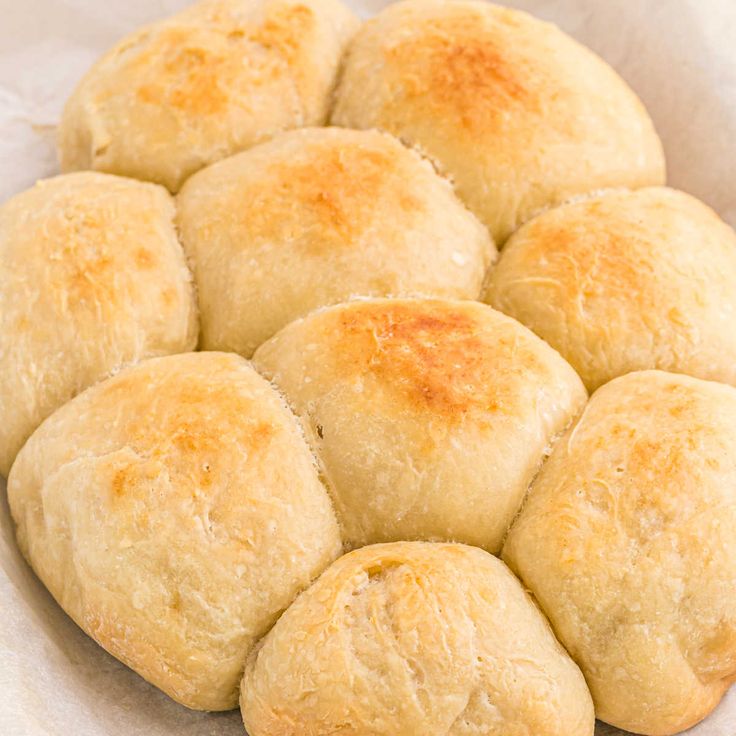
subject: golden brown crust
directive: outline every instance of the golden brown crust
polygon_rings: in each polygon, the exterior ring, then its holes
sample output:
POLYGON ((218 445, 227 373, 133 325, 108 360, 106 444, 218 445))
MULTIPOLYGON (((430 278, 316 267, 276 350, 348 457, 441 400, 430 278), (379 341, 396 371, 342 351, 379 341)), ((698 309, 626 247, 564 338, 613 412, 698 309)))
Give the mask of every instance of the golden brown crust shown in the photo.
POLYGON ((366 547, 340 558, 289 608, 248 659, 241 689, 241 708, 246 727, 252 736, 394 736, 398 734, 438 734, 452 736, 474 733, 529 734, 536 736, 592 736, 594 721, 592 702, 581 674, 556 641, 543 617, 504 565, 483 551, 459 545, 404 542, 366 547))
POLYGON ((355 545, 404 539, 458 540, 496 551, 549 444, 581 408, 587 396, 577 375, 552 349, 516 322, 477 302, 384 299, 352 302, 317 312, 289 325, 257 350, 253 364, 282 389, 306 425, 307 433, 322 461, 347 543, 355 545))
POLYGON ((497 253, 485 229, 456 198, 449 183, 437 175, 431 164, 387 134, 332 128, 296 130, 207 168, 190 179, 178 196, 178 222, 182 239, 194 265, 202 315, 202 346, 239 352, 247 357, 264 341, 285 325, 315 308, 362 296, 401 296, 424 295, 455 298, 478 298, 486 270, 497 253))
POLYGON ((681 732, 707 716, 736 677, 736 617, 732 603, 736 577, 736 390, 730 386, 657 371, 644 371, 614 379, 595 393, 577 424, 558 443, 534 483, 504 545, 503 556, 536 597, 561 640, 586 676, 600 718, 628 731, 663 736, 681 732))
POLYGON ((450 423, 468 419, 487 423, 493 413, 513 412, 513 403, 505 393, 510 390, 508 384, 498 380, 496 363, 515 352, 530 374, 547 372, 545 351, 535 352, 533 343, 519 345, 520 330, 510 329, 495 333, 491 327, 494 317, 486 310, 460 303, 450 304, 433 301, 398 301, 369 304, 362 303, 354 308, 337 311, 335 323, 324 322, 320 330, 323 336, 333 330, 334 337, 330 348, 339 358, 342 379, 371 374, 392 393, 396 401, 405 402, 409 410, 421 414, 425 413, 450 423))
POLYGON ((607 64, 552 26, 521 12, 475 1, 409 0, 391 5, 362 27, 348 49, 332 115, 334 124, 363 128, 378 127, 429 153, 454 180, 459 195, 483 221, 499 244, 518 226, 538 210, 581 193, 612 186, 640 186, 664 183, 664 161, 661 146, 646 111, 633 93, 607 64))
MULTIPOLYGON (((266 212, 249 213, 243 219, 250 222, 253 214, 261 214, 259 235, 266 241, 285 246, 294 227, 288 211, 299 207, 299 215, 305 217, 314 216, 314 222, 302 227, 319 233, 304 244, 312 251, 330 252, 335 248, 357 247, 366 230, 375 220, 375 210, 368 205, 388 201, 394 204, 397 216, 409 215, 408 227, 414 224, 418 218, 428 216, 429 206, 420 197, 418 192, 407 188, 408 163, 412 154, 401 154, 398 143, 392 143, 388 136, 333 129, 298 130, 292 137, 302 150, 302 157, 294 158, 294 149, 282 139, 272 143, 273 159, 263 172, 264 178, 248 177, 237 195, 247 201, 260 199, 259 205, 265 204, 264 187, 270 185, 276 190, 266 212), (279 156, 279 146, 285 147, 279 156)), ((250 157, 243 157, 239 166, 246 171, 249 167, 250 157)))
POLYGON ((355 16, 337 0, 204 0, 176 15, 142 29, 121 41, 88 72, 66 105, 60 128, 60 151, 63 170, 90 168, 158 182, 175 192, 190 174, 206 165, 291 128, 324 123, 328 102, 342 49, 359 24, 355 16))
POLYGON ((245 655, 293 599, 340 551, 338 528, 329 501, 296 421, 273 389, 238 356, 220 353, 193 353, 146 361, 92 387, 57 411, 36 431, 20 453, 9 477, 8 496, 20 547, 38 575, 66 612, 103 647, 182 704, 198 709, 219 710, 234 708, 245 655))
MULTIPOLYGON (((410 35, 385 50, 387 64, 403 69, 418 67, 417 59, 427 63, 420 75, 409 76, 405 84, 406 99, 417 101, 429 95, 436 106, 448 111, 454 120, 470 133, 483 134, 488 124, 502 126, 502 112, 517 107, 541 115, 541 104, 536 89, 542 86, 522 68, 514 64, 502 44, 492 37, 485 38, 478 35, 478 19, 471 13, 447 14, 440 23, 427 24, 426 34, 410 35)), ((513 20, 513 11, 498 9, 496 21, 513 20)), ((512 28, 518 28, 519 23, 512 23, 512 28)))
POLYGON ((193 349, 197 338, 197 310, 190 275, 173 225, 174 207, 171 197, 162 187, 102 174, 80 172, 43 181, 0 206, 0 353, 4 358, 0 379, 0 473, 6 476, 22 443, 46 416, 81 390, 123 366, 150 357, 193 349))
POLYGON ((506 244, 502 258, 490 275, 484 301, 516 318, 557 349, 577 369, 590 391, 621 374, 653 367, 736 384, 736 333, 732 328, 736 309, 736 234, 709 208, 684 192, 658 187, 635 191, 614 191, 548 211, 523 226, 506 244))

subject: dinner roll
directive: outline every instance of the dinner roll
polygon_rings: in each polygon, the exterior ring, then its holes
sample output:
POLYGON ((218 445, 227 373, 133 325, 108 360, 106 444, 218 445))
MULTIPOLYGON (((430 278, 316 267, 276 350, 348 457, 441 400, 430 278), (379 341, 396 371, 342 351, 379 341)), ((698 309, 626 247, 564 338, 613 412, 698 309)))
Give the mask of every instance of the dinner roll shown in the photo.
POLYGON ((522 12, 471 0, 409 0, 391 5, 363 26, 349 47, 332 117, 334 124, 360 128, 380 127, 425 150, 453 177, 459 194, 500 242, 538 209, 561 202, 572 195, 612 186, 643 186, 665 182, 663 150, 647 113, 632 91, 605 62, 554 27, 522 12))
POLYGON ((197 313, 190 275, 173 225, 174 207, 169 193, 157 186, 97 173, 78 173, 42 181, 0 206, 0 473, 6 477, 15 456, 27 437, 49 414, 75 394, 119 367, 148 357, 191 350, 197 341, 197 313))
POLYGON ((64 609, 99 644, 180 703, 195 709, 220 710, 236 707, 239 681, 247 653, 301 590, 341 552, 338 529, 332 508, 296 421, 275 391, 240 356, 218 353, 191 353, 146 361, 92 387, 58 410, 36 431, 20 453, 9 477, 8 492, 20 547, 42 581, 64 609))
POLYGON ((505 565, 484 551, 462 545, 401 542, 364 548, 338 559, 285 613, 248 659, 241 689, 241 710, 250 736, 331 736, 338 733, 364 736, 492 734, 496 736, 593 736, 594 718, 590 695, 581 673, 555 639, 548 624, 505 565))
POLYGON ((291 321, 318 307, 346 300, 355 295, 382 296, 426 295, 478 299, 486 270, 496 251, 485 229, 456 198, 449 183, 436 174, 431 165, 391 137, 377 132, 323 128, 294 131, 203 170, 189 181, 178 197, 179 223, 182 241, 194 265, 202 316, 202 345, 208 349, 235 351, 249 357, 260 344, 291 321))
POLYGON ((292 323, 259 348, 254 357, 254 365, 282 389, 305 424, 308 439, 319 454, 346 542, 353 546, 406 539, 460 541, 496 552, 531 480, 555 436, 564 429, 585 403, 586 393, 578 376, 554 350, 517 322, 477 302, 426 300, 371 300, 335 306, 292 323))
POLYGON ((504 558, 522 578, 549 617, 559 638, 584 672, 600 718, 628 731, 656 736, 678 733, 707 716, 736 677, 736 390, 730 386, 655 370, 619 377, 596 392, 576 426, 560 440, 533 485, 527 501, 510 532, 504 548, 504 558))
POLYGON ((492 272, 485 299, 496 308, 520 320, 559 351, 579 373, 590 390, 622 374, 641 369, 658 368, 736 384, 736 234, 713 211, 689 195, 668 188, 647 188, 636 192, 618 191, 551 210, 524 225, 508 242, 498 267, 492 272))
POLYGON ((323 123, 343 48, 358 26, 357 18, 338 0, 204 0, 172 17, 145 27, 123 39, 90 69, 68 101, 61 120, 59 144, 62 170, 93 169, 154 181, 176 191, 190 174, 210 163, 266 139, 282 130, 323 123))

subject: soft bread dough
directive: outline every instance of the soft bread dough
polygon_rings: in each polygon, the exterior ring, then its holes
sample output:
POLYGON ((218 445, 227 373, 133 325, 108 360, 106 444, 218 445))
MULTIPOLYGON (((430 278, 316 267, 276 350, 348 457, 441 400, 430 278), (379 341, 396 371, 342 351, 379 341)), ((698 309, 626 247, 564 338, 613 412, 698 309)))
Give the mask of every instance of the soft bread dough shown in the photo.
POLYGON ((184 246, 192 260, 199 293, 202 324, 201 344, 207 349, 231 350, 249 357, 260 344, 291 321, 315 308, 347 300, 353 296, 428 296, 478 299, 486 270, 497 253, 485 229, 456 198, 449 183, 434 172, 432 165, 388 135, 376 132, 325 128, 294 131, 203 170, 189 180, 178 197, 178 222, 184 246))
POLYGON ((487 226, 499 244, 535 211, 581 193, 612 186, 636 187, 664 183, 665 171, 662 147, 644 107, 625 83, 605 62, 553 26, 524 13, 477 1, 410 0, 390 5, 363 26, 348 48, 332 118, 333 123, 348 127, 385 129, 409 143, 422 147, 454 179, 459 195, 487 226))
POLYGON ((47 419, 25 445, 11 471, 7 491, 21 549, 46 587, 75 622, 107 650, 180 703, 196 709, 221 710, 236 707, 239 680, 247 653, 301 590, 339 554, 341 546, 334 514, 296 420, 274 390, 239 356, 220 353, 191 353, 146 361, 88 389, 47 419))
POLYGON ((508 536, 502 555, 538 600, 563 644, 581 667, 592 692, 598 717, 628 731, 656 736, 678 733, 708 716, 736 676, 736 390, 729 386, 655 370, 619 377, 596 392, 576 426, 557 445, 533 485, 527 501, 508 536))
POLYGON ((521 321, 558 350, 574 366, 590 391, 615 377, 635 370, 658 368, 736 384, 736 234, 711 209, 689 195, 671 189, 655 187, 632 192, 617 191, 551 210, 525 224, 507 243, 484 297, 491 305, 521 321))
POLYGON ((405 539, 459 541, 496 551, 549 445, 583 407, 587 394, 573 369, 550 347, 517 322, 477 302, 426 300, 370 300, 338 305, 292 323, 259 348, 254 357, 256 367, 275 382, 304 421, 307 436, 320 457, 347 543, 354 546, 405 539))
POLYGON ((249 657, 241 689, 241 710, 250 736, 391 736, 415 734, 425 736, 522 736, 593 736, 594 720, 591 698, 581 673, 555 639, 549 625, 502 562, 478 549, 461 545, 400 542, 363 548, 338 559, 287 611, 249 657))
POLYGON ((358 26, 358 19, 338 0, 205 0, 174 16, 143 28, 122 40, 88 71, 65 107, 60 128, 60 153, 62 170, 95 169, 157 182, 176 192, 188 175, 208 164, 264 140, 283 130, 325 122, 329 99, 343 48, 358 26))
POLYGON ((80 172, 43 181, 0 206, 0 441, 0 473, 7 477, 12 461, 25 440, 47 415, 80 391, 121 366, 149 357, 191 350, 197 341, 197 310, 190 275, 173 225, 174 207, 171 197, 162 187, 102 174, 80 172))

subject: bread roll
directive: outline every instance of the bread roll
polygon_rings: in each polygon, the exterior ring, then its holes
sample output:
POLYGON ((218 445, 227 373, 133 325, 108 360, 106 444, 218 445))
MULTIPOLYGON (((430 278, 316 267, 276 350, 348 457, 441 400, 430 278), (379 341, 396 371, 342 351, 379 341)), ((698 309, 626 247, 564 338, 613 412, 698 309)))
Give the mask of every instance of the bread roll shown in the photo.
POLYGON ((729 386, 655 370, 619 377, 596 392, 576 426, 560 440, 533 485, 527 501, 508 536, 503 555, 541 604, 563 644, 581 667, 592 692, 598 717, 627 731, 655 736, 679 733, 707 716, 736 677, 736 390, 729 386))
POLYGON ((219 353, 191 353, 147 361, 85 391, 50 417, 23 447, 9 477, 8 492, 20 547, 42 581, 68 614, 103 647, 180 703, 195 709, 222 710, 236 706, 238 685, 247 653, 304 586, 340 553, 337 523, 298 425, 278 395, 241 357, 219 353))
POLYGON ((202 344, 205 348, 235 351, 249 357, 260 344, 294 319, 315 308, 344 301, 356 295, 389 296, 425 295, 478 299, 485 272, 496 252, 485 229, 457 200, 450 185, 435 173, 430 164, 389 136, 375 132, 324 128, 295 131, 214 165, 192 177, 178 197, 179 225, 183 243, 194 265, 202 315, 202 344))
POLYGON ((191 278, 173 225, 174 207, 168 192, 157 186, 97 173, 80 173, 44 180, 0 206, 0 451, 0 473, 7 477, 12 461, 25 440, 46 416, 78 392, 121 366, 149 357, 193 349, 197 339, 197 313, 191 278))
POLYGON ((493 734, 499 736, 593 736, 594 718, 590 696, 581 673, 555 639, 547 623, 505 565, 483 551, 462 545, 400 542, 363 548, 338 559, 286 612, 249 657, 241 689, 241 708, 249 736, 331 736, 338 733, 364 736, 493 734))
POLYGON ((190 174, 210 163, 267 139, 281 130, 324 123, 337 68, 345 44, 357 28, 358 20, 339 0, 204 0, 176 15, 145 27, 123 39, 95 64, 80 83, 65 107, 60 128, 60 154, 62 170, 94 169, 157 182, 175 192, 190 174))
POLYGON ((618 191, 548 211, 525 225, 508 242, 498 265, 491 274, 485 301, 521 321, 558 350, 574 366, 590 390, 622 374, 641 369, 658 368, 736 384, 736 234, 713 211, 689 195, 668 188, 647 188, 636 192, 618 191))
POLYGON ((662 148, 647 113, 635 95, 606 63, 557 29, 526 14, 479 1, 409 0, 390 5, 362 27, 349 47, 332 117, 333 124, 361 128, 380 127, 429 153, 454 180, 459 194, 501 244, 517 226, 538 210, 584 192, 612 186, 636 187, 664 183, 665 171, 662 148))
POLYGON ((347 543, 353 546, 406 539, 460 541, 498 552, 503 537, 549 445, 581 409, 587 396, 579 378, 556 352, 515 321, 477 302, 426 300, 372 300, 340 305, 311 315, 289 325, 256 351, 254 365, 282 389, 305 424, 308 438, 320 457, 347 543))

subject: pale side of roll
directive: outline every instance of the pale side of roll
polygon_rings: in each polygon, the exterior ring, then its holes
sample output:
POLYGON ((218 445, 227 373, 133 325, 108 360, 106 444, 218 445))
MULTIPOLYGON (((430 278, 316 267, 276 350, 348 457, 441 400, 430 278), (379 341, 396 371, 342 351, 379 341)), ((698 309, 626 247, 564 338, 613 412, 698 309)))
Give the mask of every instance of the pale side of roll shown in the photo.
POLYGON ((637 370, 656 368, 736 384, 736 233, 707 206, 687 194, 672 189, 655 187, 634 191, 615 191, 550 210, 527 223, 507 242, 501 260, 491 274, 484 299, 494 307, 518 319, 553 346, 575 367, 590 391, 620 375, 637 370))
POLYGON ((647 112, 631 89, 605 62, 552 25, 515 10, 472 0, 408 0, 390 5, 363 26, 349 46, 331 120, 334 124, 360 128, 381 128, 426 151, 454 180, 459 195, 487 226, 499 244, 536 211, 582 193, 614 186, 637 187, 664 183, 665 169, 662 147, 647 112))
POLYGON ((98 173, 77 173, 44 180, 0 205, 0 474, 7 476, 14 458, 24 441, 46 416, 77 393, 122 366, 149 357, 191 350, 197 342, 197 311, 192 281, 174 226, 174 204, 168 192, 158 186, 98 173))
POLYGON ((206 349, 231 350, 250 357, 257 346, 293 320, 318 307, 348 300, 355 296, 429 296, 477 299, 484 277, 497 252, 485 229, 454 195, 451 185, 434 171, 431 164, 387 134, 331 128, 313 128, 286 133, 262 145, 218 163, 194 175, 178 195, 178 224, 184 246, 192 261, 199 294, 202 328, 201 343, 206 349))
POLYGON ((364 547, 337 560, 286 612, 248 658, 241 688, 241 709, 249 736, 330 736, 337 733, 364 736, 391 736, 414 734, 452 736, 474 734, 554 736, 592 736, 594 724, 592 701, 581 673, 555 639, 545 619, 504 564, 481 550, 461 545, 401 542, 364 547))
POLYGON ((236 707, 238 686, 247 653, 297 594, 340 553, 341 545, 333 511, 297 422, 280 397, 241 357, 222 353, 192 353, 148 360, 88 389, 47 419, 24 446, 10 474, 7 492, 21 550, 49 591, 78 625, 112 654, 183 705, 196 709, 221 710, 236 707))
POLYGON ((517 322, 478 302, 431 300, 365 300, 318 311, 289 325, 259 348, 254 357, 255 367, 276 383, 304 422, 307 436, 321 460, 348 546, 404 540, 462 541, 496 553, 534 475, 557 434, 563 431, 585 404, 586 393, 578 376, 554 350, 517 322))
POLYGON ((59 147, 62 170, 92 169, 154 181, 175 192, 189 175, 210 163, 262 141, 283 130, 324 123, 343 47, 358 27, 358 19, 338 0, 204 0, 173 16, 143 28, 123 39, 94 65, 79 84, 65 107, 60 128, 59 147))
POLYGON ((596 391, 578 423, 559 442, 531 488, 529 496, 506 541, 502 555, 540 603, 562 643, 585 674, 599 718, 627 731, 655 736, 665 736, 683 731, 708 716, 736 677, 736 389, 726 385, 659 371, 644 371, 618 378, 596 391))

